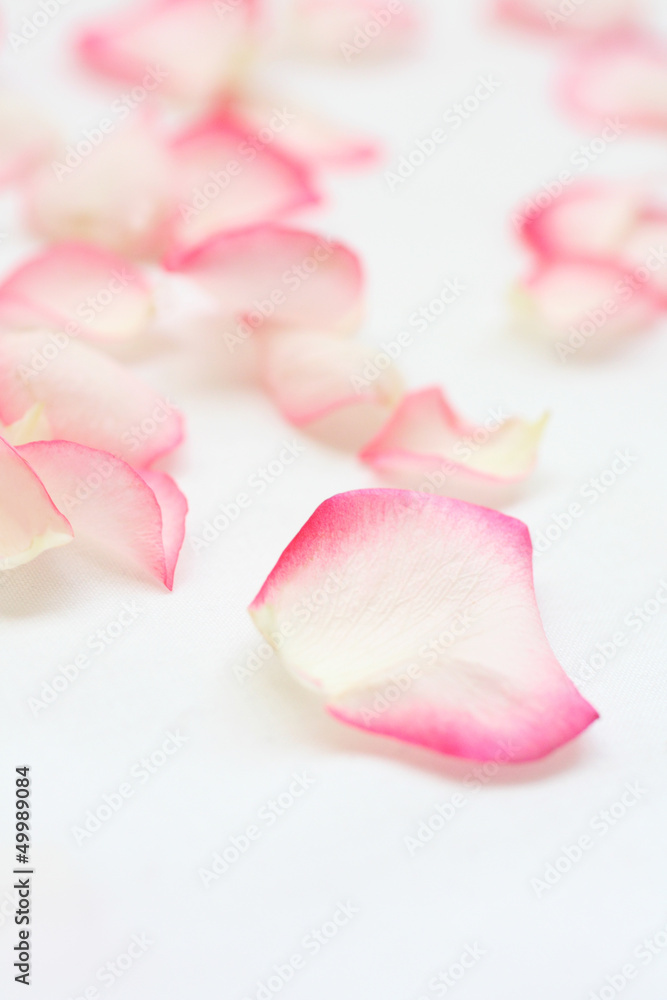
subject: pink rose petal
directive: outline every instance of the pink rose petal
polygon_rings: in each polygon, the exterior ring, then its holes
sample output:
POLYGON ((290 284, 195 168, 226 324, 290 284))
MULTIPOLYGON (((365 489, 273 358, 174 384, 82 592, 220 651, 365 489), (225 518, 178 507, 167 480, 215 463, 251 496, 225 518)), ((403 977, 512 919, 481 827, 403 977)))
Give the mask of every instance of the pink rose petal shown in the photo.
POLYGON ((176 486, 163 474, 152 476, 150 484, 135 470, 125 462, 109 453, 66 441, 32 442, 16 449, 40 478, 59 509, 66 513, 76 537, 88 538, 146 571, 172 589, 174 568, 183 537, 181 528, 187 506, 184 498, 176 486))
POLYGON ((223 316, 236 321, 240 325, 239 338, 244 339, 257 330, 274 328, 331 330, 346 333, 356 329, 360 319, 362 295, 362 273, 358 256, 343 245, 313 233, 274 225, 262 225, 234 232, 218 234, 193 250, 172 256, 168 266, 191 277, 217 300, 223 316))
POLYGON ((40 479, 23 457, 2 438, 0 438, 0 569, 5 570, 24 564, 49 548, 63 545, 71 541, 73 536, 72 527, 67 519, 56 507, 40 479))
POLYGON ((69 440, 113 453, 137 466, 147 465, 179 444, 183 437, 182 418, 169 401, 163 399, 121 364, 83 343, 71 339, 63 332, 18 334, 0 334, 0 419, 5 426, 19 420, 37 403, 41 403, 51 437, 69 440))
POLYGON ((293 10, 294 46, 299 53, 316 60, 329 59, 349 63, 377 61, 393 57, 406 51, 413 40, 418 22, 415 11, 407 1, 392 4, 384 0, 295 0, 293 10))
POLYGON ((154 0, 136 4, 130 11, 112 15, 83 33, 79 41, 79 51, 86 64, 97 72, 114 79, 144 87, 157 94, 192 102, 208 102, 224 91, 242 69, 256 6, 255 0, 154 0))
POLYGON ((18 267, 0 284, 0 325, 12 329, 32 329, 46 326, 76 332, 92 339, 117 339, 137 336, 145 330, 153 311, 151 291, 141 271, 113 253, 83 243, 64 243, 49 248, 18 267))
POLYGON ((560 4, 554 0, 496 0, 495 8, 496 18, 520 28, 552 34, 556 36, 587 35, 603 34, 632 24, 637 10, 636 0, 586 0, 582 3, 560 4))
POLYGON ((399 485, 419 490, 492 505, 509 500, 534 469, 539 444, 546 418, 533 423, 514 418, 507 419, 499 408, 493 409, 483 425, 475 426, 464 421, 453 409, 439 388, 434 387, 407 394, 380 432, 361 453, 361 459, 399 485))
POLYGON ((574 53, 561 81, 560 88, 565 107, 593 127, 606 126, 610 137, 615 138, 628 128, 664 131, 667 127, 667 46, 649 37, 627 32, 593 42, 574 53))
POLYGON ((279 220, 299 209, 318 203, 319 197, 313 187, 310 175, 304 164, 283 153, 274 142, 261 142, 229 115, 218 115, 194 126, 175 140, 172 146, 172 157, 177 176, 177 215, 172 253, 195 246, 218 232, 279 220))
POLYGON ((364 404, 374 404, 387 410, 399 399, 403 389, 402 380, 394 367, 387 367, 378 372, 378 377, 370 381, 363 378, 364 368, 372 362, 378 351, 353 339, 341 338, 331 334, 300 331, 268 334, 262 337, 259 347, 260 380, 268 394, 285 418, 295 425, 306 425, 339 410, 364 404), (356 387, 363 383, 362 389, 356 387))
POLYGON ((173 168, 166 147, 156 131, 152 118, 135 110, 133 118, 121 124, 112 121, 113 129, 105 134, 97 127, 96 146, 84 133, 60 149, 51 163, 38 169, 25 185, 27 222, 34 233, 50 241, 80 241, 96 244, 121 254, 134 257, 153 256, 161 252, 171 227, 174 210, 174 185, 173 168))
POLYGON ((534 593, 531 540, 525 524, 497 512, 446 498, 399 490, 364 490, 333 496, 319 507, 283 553, 249 609, 263 636, 278 649, 283 665, 303 683, 321 693, 332 715, 350 724, 448 754, 480 760, 501 759, 517 762, 538 759, 577 736, 598 717, 595 709, 583 699, 560 666, 546 639, 534 593), (308 617, 294 611, 308 607, 308 617))

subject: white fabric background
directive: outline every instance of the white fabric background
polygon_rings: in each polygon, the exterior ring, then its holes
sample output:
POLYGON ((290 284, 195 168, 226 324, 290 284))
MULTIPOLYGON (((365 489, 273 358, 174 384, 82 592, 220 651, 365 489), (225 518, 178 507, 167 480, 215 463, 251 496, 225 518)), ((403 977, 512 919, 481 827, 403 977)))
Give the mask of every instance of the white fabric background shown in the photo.
MULTIPOLYGON (((420 56, 383 68, 341 72, 280 67, 280 76, 304 89, 310 102, 384 139, 390 165, 488 72, 503 82, 496 95, 401 189, 392 195, 380 170, 327 176, 327 205, 303 220, 358 247, 368 272, 368 342, 394 337, 450 276, 464 280, 468 291, 399 360, 411 387, 439 381, 467 416, 482 420, 494 404, 527 417, 553 411, 532 489, 510 512, 542 531, 624 447, 637 457, 631 469, 535 563, 538 596, 550 642, 571 674, 620 628, 631 634, 628 643, 583 688, 603 717, 585 736, 543 762, 503 769, 477 795, 466 794, 464 781, 473 766, 339 726, 272 661, 242 686, 233 673, 259 643, 245 609, 285 545, 324 497, 377 482, 357 461, 305 440, 306 453, 203 553, 186 541, 171 595, 78 545, 51 552, 9 576, 0 588, 3 777, 0 783, 0 959, 3 996, 23 996, 10 971, 15 930, 2 905, 11 885, 14 766, 30 763, 33 777, 35 1000, 75 999, 94 986, 114 1000, 243 1000, 303 946, 302 939, 350 899, 359 912, 279 993, 288 1000, 415 1000, 438 995, 427 984, 476 942, 487 953, 450 992, 459 998, 585 1000, 629 961, 640 971, 622 992, 635 1000, 661 1000, 667 978, 667 950, 645 964, 632 952, 667 925, 665 766, 667 743, 666 610, 635 633, 622 624, 627 614, 653 596, 667 574, 664 445, 667 330, 664 324, 602 362, 562 364, 507 332, 507 289, 525 263, 507 222, 516 204, 559 172, 588 134, 576 131, 549 99, 558 48, 490 29, 479 3, 423 4, 428 27, 420 56), (315 783, 239 860, 206 891, 196 873, 305 769, 315 783), (176 728, 189 740, 91 839, 77 847, 71 830, 176 728), (34 717, 27 702, 116 617, 127 600, 141 608, 138 619, 45 711, 34 717), (466 805, 424 848, 411 857, 403 840, 457 791, 467 795, 466 805), (585 832, 595 846, 540 899, 531 883, 585 832), (125 952, 132 935, 146 933, 153 944, 111 988, 96 979, 97 969, 125 952), (635 780, 646 792, 604 837, 590 823, 635 780)), ((141 359, 137 368, 187 413, 188 442, 167 465, 189 497, 191 536, 295 435, 255 391, 230 388, 194 354, 174 346, 141 359)), ((91 85, 69 68, 64 38, 101 4, 73 0, 28 47, 4 55, 4 76, 37 95, 77 135, 102 116, 116 92, 91 85)), ((667 141, 627 137, 610 147, 589 172, 617 176, 664 169, 667 141)), ((3 267, 28 251, 11 197, 2 201, 3 267)), ((4 14, 10 28, 37 5, 20 3, 4 14)))

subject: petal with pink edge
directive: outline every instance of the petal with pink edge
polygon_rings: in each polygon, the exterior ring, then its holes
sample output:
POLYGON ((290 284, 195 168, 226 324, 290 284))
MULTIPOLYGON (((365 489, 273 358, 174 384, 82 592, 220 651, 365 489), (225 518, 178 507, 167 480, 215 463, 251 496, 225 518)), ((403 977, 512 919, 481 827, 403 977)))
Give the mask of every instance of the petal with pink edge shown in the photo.
POLYGON ((24 96, 6 91, 0 91, 0 184, 9 184, 19 179, 32 169, 52 152, 57 142, 56 134, 46 118, 24 96))
POLYGON ((539 337, 553 346, 560 360, 565 361, 579 352, 583 355, 602 353, 626 337, 650 327, 659 315, 662 305, 649 284, 641 280, 630 270, 603 263, 565 260, 542 264, 514 292, 513 299, 517 328, 533 337, 539 337))
MULTIPOLYGON (((62 332, 0 335, 0 420, 6 427, 19 421, 37 404, 41 404, 49 438, 61 438, 110 452, 140 467, 149 464, 178 445, 183 438, 182 417, 176 409, 124 366, 84 343, 72 340, 62 332)), ((45 428, 41 423, 32 433, 42 436, 45 428)))
POLYGON ((565 10, 565 5, 558 5, 552 0, 496 0, 495 9, 496 18, 517 27, 558 36, 585 35, 598 35, 630 26, 633 22, 637 11, 637 0, 587 0, 580 4, 571 4, 565 10))
POLYGON ((59 508, 66 512, 76 537, 86 538, 146 571, 172 589, 174 569, 183 537, 181 529, 187 507, 185 498, 165 474, 152 474, 150 483, 127 463, 108 453, 66 441, 28 443, 17 450, 43 482, 59 508))
POLYGON ((448 754, 480 760, 526 761, 540 758, 577 736, 598 717, 596 711, 583 699, 560 666, 546 639, 534 593, 531 540, 525 524, 497 512, 443 497, 398 490, 361 490, 332 497, 320 506, 283 553, 249 609, 256 624, 292 675, 324 696, 329 712, 343 722, 448 754), (305 605, 312 611, 306 621, 294 611, 305 605))
POLYGON ((173 252, 195 246, 216 233, 266 222, 278 221, 287 215, 319 201, 309 172, 304 164, 281 151, 273 140, 261 141, 229 115, 220 115, 209 119, 191 128, 173 143, 172 152, 177 178, 177 217, 175 225, 173 252))
POLYGON ((72 527, 64 515, 57 509, 40 478, 18 452, 0 437, 0 570, 7 570, 26 563, 47 549, 63 545, 71 541, 73 536, 72 527))
POLYGON ((145 330, 153 311, 152 293, 144 277, 138 268, 112 253, 87 244, 65 243, 51 247, 18 267, 0 285, 0 325, 11 329, 58 328, 94 339, 116 339, 137 336, 145 330))
POLYGON ((149 116, 134 112, 134 118, 104 135, 98 145, 86 152, 92 144, 73 141, 58 151, 53 161, 37 170, 26 182, 24 193, 28 226, 39 236, 51 241, 80 241, 99 245, 120 254, 136 257, 154 256, 162 252, 170 232, 174 214, 172 165, 166 149, 149 116), (83 147, 84 153, 78 151, 77 146, 83 147))
POLYGON ((565 107, 594 127, 606 126, 605 137, 612 141, 629 128, 664 131, 667 127, 667 46, 649 37, 631 33, 624 33, 596 41, 574 53, 560 82, 560 91, 565 107))
POLYGON ((402 380, 394 366, 378 368, 373 364, 378 351, 358 341, 329 334, 300 331, 275 333, 262 336, 259 347, 259 366, 261 382, 270 397, 286 419, 297 426, 309 424, 339 410, 364 404, 374 404, 388 412, 404 391, 402 380))
POLYGON ((259 329, 316 329, 350 333, 358 327, 361 315, 363 277, 359 257, 345 246, 313 233, 274 225, 263 225, 235 232, 219 234, 193 250, 171 257, 168 266, 192 278, 217 300, 223 316, 235 321, 240 325, 239 336, 245 339, 259 329))
POLYGON ((533 423, 515 418, 506 419, 501 407, 493 408, 484 422, 476 426, 465 421, 456 413, 439 388, 433 387, 406 395, 380 432, 361 452, 360 458, 397 485, 426 492, 439 494, 493 506, 513 499, 535 467, 538 447, 547 416, 533 423))
POLYGON ((418 20, 415 10, 408 2, 392 5, 383 0, 294 0, 292 20, 292 46, 301 55, 317 60, 328 59, 354 64, 358 62, 375 62, 402 54, 409 49, 416 31, 418 20))
POLYGON ((101 21, 84 32, 78 41, 78 49, 85 63, 95 71, 111 78, 141 86, 157 94, 195 103, 208 102, 221 95, 244 68, 248 57, 249 33, 254 17, 255 0, 154 0, 138 4, 131 10, 101 21))

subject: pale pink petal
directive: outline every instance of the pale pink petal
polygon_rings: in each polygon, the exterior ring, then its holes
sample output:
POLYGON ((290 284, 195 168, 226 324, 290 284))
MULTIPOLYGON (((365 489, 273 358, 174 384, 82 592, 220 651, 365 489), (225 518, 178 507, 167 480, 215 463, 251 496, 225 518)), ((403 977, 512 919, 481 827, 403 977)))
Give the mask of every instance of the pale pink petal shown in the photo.
POLYGON ((141 476, 154 493, 161 509, 162 515, 162 534, 165 556, 166 582, 170 588, 173 581, 175 568, 185 535, 185 520, 188 509, 187 500, 172 478, 164 473, 151 470, 141 470, 141 476))
POLYGON ((649 207, 641 215, 623 247, 621 258, 625 267, 631 270, 635 280, 639 283, 647 282, 658 297, 663 308, 667 308, 667 211, 663 208, 653 208, 649 207))
POLYGON ((500 513, 447 498, 400 490, 364 490, 335 496, 322 504, 285 550, 249 609, 259 629, 277 650, 285 667, 302 682, 322 694, 332 715, 353 725, 445 753, 481 760, 525 761, 539 758, 577 736, 598 716, 561 669, 546 639, 535 597, 532 572, 532 547, 527 526, 500 513))
POLYGON ((31 170, 55 148, 57 140, 55 132, 48 120, 24 96, 6 91, 0 91, 0 185, 11 183, 19 179, 31 170))
POLYGON ((26 563, 47 549, 65 544, 72 540, 73 532, 70 523, 56 507, 38 475, 18 452, 0 437, 0 570, 7 570, 26 563))
POLYGON ((148 92, 192 102, 207 102, 220 95, 244 67, 256 2, 252 0, 155 0, 138 4, 128 12, 113 15, 83 33, 79 41, 79 52, 88 66, 101 74, 140 87, 148 92))
MULTIPOLYGON (((15 447, 36 440, 50 440, 53 436, 51 427, 45 413, 44 403, 39 402, 33 404, 21 417, 5 425, 0 418, 0 436, 8 443, 15 447)), ((4 413, 8 408, 0 404, 0 411, 4 413)), ((0 386, 2 381, 0 376, 0 386)))
POLYGON ((161 482, 156 493, 140 474, 125 462, 111 454, 67 441, 27 443, 18 449, 19 453, 39 475, 58 507, 66 513, 76 536, 92 540, 116 555, 133 563, 162 581, 168 589, 172 589, 174 567, 182 538, 178 522, 184 518, 186 505, 174 483, 167 487, 161 482), (163 514, 161 507, 162 501, 169 505, 163 514))
POLYGON ((637 11, 637 0, 585 0, 581 2, 560 3, 556 0, 496 0, 495 13, 497 18, 517 27, 544 32, 555 35, 596 35, 632 25, 637 11))
POLYGON ((50 437, 61 438, 114 453, 139 467, 150 463, 179 444, 182 439, 182 418, 171 402, 164 399, 122 365, 91 347, 57 331, 16 334, 0 334, 0 421, 7 426, 20 419, 37 403, 41 403, 50 431, 50 437))
POLYGON ((138 268, 112 253, 88 244, 66 243, 51 247, 18 267, 0 285, 0 326, 11 329, 58 328, 93 339, 115 339, 135 337, 144 331, 153 312, 152 294, 145 278, 138 268))
POLYGON ((258 138, 275 136, 282 150, 299 160, 317 168, 351 168, 373 164, 379 159, 380 151, 377 143, 340 125, 334 123, 318 113, 295 102, 290 98, 286 100, 277 100, 266 95, 241 92, 234 96, 231 106, 235 115, 244 122, 248 131, 254 133, 258 138))
POLYGON ((80 241, 97 244, 124 255, 139 257, 158 255, 166 243, 174 215, 174 180, 170 157, 150 118, 135 111, 134 116, 123 124, 110 117, 111 129, 106 133, 96 125, 93 140, 83 133, 58 151, 53 160, 36 171, 25 186, 26 215, 29 226, 37 235, 51 241, 80 241))
POLYGON ((418 21, 415 10, 407 0, 293 0, 293 47, 301 54, 316 60, 329 59, 353 64, 359 61, 378 61, 404 53, 412 43, 418 21))
POLYGON ((370 373, 367 368, 373 364, 379 351, 354 339, 341 338, 331 334, 300 331, 267 334, 262 337, 259 347, 259 366, 262 385, 285 418, 295 425, 306 425, 335 411, 364 404, 375 404, 387 410, 397 401, 403 390, 402 380, 391 363, 370 373))
POLYGON ((168 266, 191 277, 217 300, 222 315, 237 322, 235 334, 241 342, 257 330, 274 328, 327 330, 347 333, 355 330, 360 321, 362 297, 362 273, 358 256, 341 244, 313 233, 274 225, 262 225, 231 233, 216 235, 192 251, 172 256, 168 266))
POLYGON ((626 269, 605 263, 557 261, 540 265, 514 294, 517 322, 528 334, 542 338, 553 345, 560 359, 565 360, 577 353, 596 353, 606 349, 628 335, 646 329, 655 321, 662 307, 651 286, 626 269))
POLYGON ((172 250, 176 252, 197 245, 217 232, 278 220, 295 211, 318 202, 319 197, 313 187, 310 174, 305 165, 282 152, 275 143, 262 143, 228 115, 219 115, 195 126, 173 142, 172 152, 177 178, 177 214, 172 250))
POLYGON ((610 142, 628 128, 664 131, 667 127, 667 46, 647 36, 623 33, 587 45, 573 55, 560 84, 561 94, 566 107, 595 128, 605 126, 610 142))
POLYGON ((397 485, 472 501, 491 506, 510 499, 534 469, 539 442, 546 422, 545 417, 533 423, 515 418, 507 418, 500 407, 493 408, 483 423, 477 426, 467 423, 453 409, 439 388, 433 387, 406 395, 381 431, 363 450, 360 457, 377 471, 388 477, 397 485))
POLYGON ((624 182, 597 181, 578 181, 555 198, 543 199, 545 204, 540 205, 539 198, 534 200, 534 208, 524 210, 520 233, 524 240, 538 255, 547 259, 589 257, 618 261, 624 244, 633 230, 646 204, 646 192, 643 184, 624 182))

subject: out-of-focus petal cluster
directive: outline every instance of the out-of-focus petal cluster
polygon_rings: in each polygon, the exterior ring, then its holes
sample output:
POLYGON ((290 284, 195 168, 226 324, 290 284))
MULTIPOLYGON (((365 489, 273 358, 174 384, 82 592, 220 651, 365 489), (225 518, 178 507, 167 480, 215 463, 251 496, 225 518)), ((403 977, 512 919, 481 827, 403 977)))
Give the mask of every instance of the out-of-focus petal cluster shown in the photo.
POLYGON ((572 38, 596 36, 618 31, 633 24, 638 16, 639 0, 589 0, 558 4, 551 0, 495 0, 495 19, 515 27, 558 37, 572 38))

